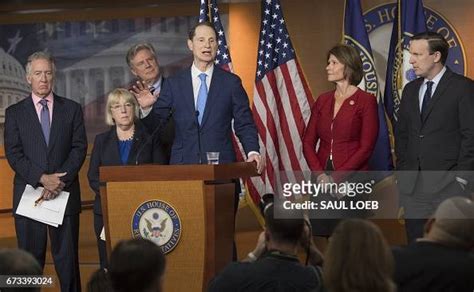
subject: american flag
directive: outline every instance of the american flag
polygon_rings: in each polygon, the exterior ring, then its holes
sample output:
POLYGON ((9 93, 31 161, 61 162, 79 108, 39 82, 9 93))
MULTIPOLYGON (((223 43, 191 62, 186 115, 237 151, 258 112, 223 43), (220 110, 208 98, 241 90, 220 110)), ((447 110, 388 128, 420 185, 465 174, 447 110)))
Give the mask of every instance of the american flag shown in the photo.
POLYGON ((198 22, 200 23, 203 22, 210 20, 208 18, 208 0, 200 0, 200 10, 198 22))
POLYGON ((313 98, 301 68, 297 60, 284 19, 281 5, 279 0, 263 0, 262 7, 260 38, 258 52, 253 104, 253 114, 259 134, 260 146, 266 160, 266 166, 265 173, 260 177, 250 179, 254 183, 249 186, 250 194, 254 202, 259 202, 260 196, 268 192, 275 193, 279 190, 280 175, 284 172, 287 180, 295 180, 291 172, 310 171, 302 152, 302 138, 311 113, 311 107, 314 102, 313 98))
POLYGON ((219 10, 217 4, 217 0, 210 0, 210 14, 211 20, 217 33, 218 48, 216 57, 215 61, 215 65, 219 66, 225 70, 232 72, 233 71, 232 67, 232 63, 230 55, 228 48, 224 30, 220 19, 219 10))

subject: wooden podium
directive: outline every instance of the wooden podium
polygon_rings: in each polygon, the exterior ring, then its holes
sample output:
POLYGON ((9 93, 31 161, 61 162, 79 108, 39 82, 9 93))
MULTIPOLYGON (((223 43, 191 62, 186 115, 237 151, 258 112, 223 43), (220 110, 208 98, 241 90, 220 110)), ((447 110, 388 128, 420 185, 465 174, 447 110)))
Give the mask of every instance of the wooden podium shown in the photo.
MULTIPOLYGON (((241 163, 215 165, 151 165, 100 167, 100 189, 108 256, 113 248, 120 240, 132 238, 134 230, 132 224, 141 213, 145 212, 146 202, 164 202, 177 212, 181 230, 178 243, 166 256, 167 261, 164 291, 198 291, 205 290, 210 279, 232 260, 232 254, 235 224, 234 211, 234 198, 235 186, 232 179, 256 176, 255 163, 241 163)), ((154 212, 153 217, 159 218, 158 213, 154 212)), ((178 238, 177 233, 173 241, 178 238)))

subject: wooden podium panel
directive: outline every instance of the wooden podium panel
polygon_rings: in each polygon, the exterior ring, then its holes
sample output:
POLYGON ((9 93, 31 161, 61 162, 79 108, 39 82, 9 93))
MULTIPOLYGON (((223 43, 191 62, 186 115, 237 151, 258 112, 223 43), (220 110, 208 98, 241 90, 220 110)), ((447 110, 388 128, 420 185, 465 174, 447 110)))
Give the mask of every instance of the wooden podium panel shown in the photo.
POLYGON ((115 246, 120 240, 132 238, 132 222, 133 216, 139 206, 143 203, 150 200, 158 200, 166 202, 176 210, 181 220, 182 226, 181 236, 175 249, 166 255, 167 262, 165 278, 165 291, 185 291, 189 289, 189 284, 182 279, 200 279, 199 283, 193 280, 193 286, 202 287, 203 283, 205 238, 201 235, 205 233, 206 226, 205 222, 203 181, 180 181, 180 188, 175 188, 175 182, 160 181, 156 182, 131 182, 107 183, 108 205, 109 210, 120 210, 116 212, 109 212, 109 220, 115 223, 110 225, 108 229, 111 247, 115 246), (126 198, 133 198, 134 204, 126 198), (110 197, 112 193, 114 200, 110 197))

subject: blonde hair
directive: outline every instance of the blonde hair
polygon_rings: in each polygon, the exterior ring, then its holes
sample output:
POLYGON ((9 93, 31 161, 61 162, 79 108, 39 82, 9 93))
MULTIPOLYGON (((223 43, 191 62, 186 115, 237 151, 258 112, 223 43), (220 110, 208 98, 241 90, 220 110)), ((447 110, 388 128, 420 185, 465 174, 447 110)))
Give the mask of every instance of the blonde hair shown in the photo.
POLYGON ((360 219, 350 219, 341 222, 336 228, 330 239, 329 243, 325 256, 325 261, 323 267, 323 281, 326 288, 331 292, 362 291, 385 292, 395 291, 395 286, 392 279, 394 268, 394 261, 391 251, 380 230, 375 224, 369 221, 360 219))
POLYGON ((108 95, 105 110, 105 121, 107 125, 116 125, 112 117, 112 108, 111 110, 112 105, 119 103, 120 100, 124 100, 124 102, 129 102, 133 105, 134 121, 138 119, 139 113, 139 107, 137 102, 134 96, 126 89, 122 88, 118 88, 111 91, 108 95))

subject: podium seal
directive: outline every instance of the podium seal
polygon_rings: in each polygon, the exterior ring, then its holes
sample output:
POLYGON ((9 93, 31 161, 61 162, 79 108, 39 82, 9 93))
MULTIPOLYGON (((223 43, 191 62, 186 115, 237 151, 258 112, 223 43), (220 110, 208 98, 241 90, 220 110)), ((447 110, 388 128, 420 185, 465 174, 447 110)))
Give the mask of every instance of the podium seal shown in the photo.
POLYGON ((137 238, 141 237, 150 240, 159 246, 162 250, 164 254, 171 252, 177 245, 180 239, 182 227, 180 218, 176 210, 167 202, 159 200, 151 200, 143 203, 137 208, 132 217, 132 237, 137 238))

